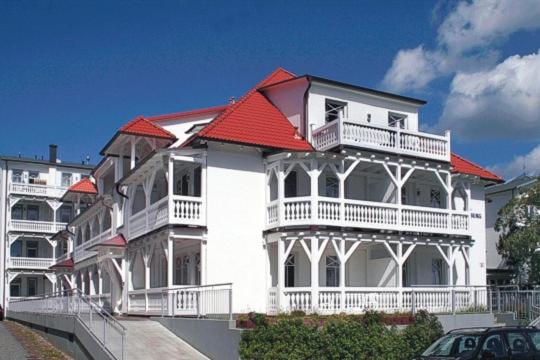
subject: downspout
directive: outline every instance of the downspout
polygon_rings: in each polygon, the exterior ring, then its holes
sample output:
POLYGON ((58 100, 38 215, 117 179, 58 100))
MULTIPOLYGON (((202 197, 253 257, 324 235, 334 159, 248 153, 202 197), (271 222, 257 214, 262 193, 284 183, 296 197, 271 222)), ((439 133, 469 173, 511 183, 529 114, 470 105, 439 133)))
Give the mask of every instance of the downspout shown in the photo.
POLYGON ((311 144, 311 128, 308 127, 308 101, 309 93, 311 86, 311 80, 309 76, 306 77, 306 78, 308 82, 308 86, 307 86, 303 96, 304 106, 303 120, 304 124, 305 133, 305 137, 311 144))

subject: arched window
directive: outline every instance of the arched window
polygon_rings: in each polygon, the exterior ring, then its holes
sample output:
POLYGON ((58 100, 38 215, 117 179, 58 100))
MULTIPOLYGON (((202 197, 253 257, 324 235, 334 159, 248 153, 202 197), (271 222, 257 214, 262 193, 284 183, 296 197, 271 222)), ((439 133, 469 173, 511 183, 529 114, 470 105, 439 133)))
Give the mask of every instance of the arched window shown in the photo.
POLYGON ((152 188, 151 195, 151 199, 150 203, 153 204, 167 196, 168 188, 167 179, 164 171, 160 169, 157 171, 152 188))
POLYGON ((76 244, 79 245, 83 243, 83 234, 81 228, 79 227, 77 232, 76 239, 76 244))
POLYGON ((85 242, 89 240, 91 235, 90 226, 90 225, 88 222, 85 227, 84 235, 84 239, 83 242, 85 242))
POLYGON ((146 204, 145 203, 145 195, 144 190, 142 185, 138 185, 135 192, 132 204, 132 214, 135 214, 141 211, 145 208, 146 204))

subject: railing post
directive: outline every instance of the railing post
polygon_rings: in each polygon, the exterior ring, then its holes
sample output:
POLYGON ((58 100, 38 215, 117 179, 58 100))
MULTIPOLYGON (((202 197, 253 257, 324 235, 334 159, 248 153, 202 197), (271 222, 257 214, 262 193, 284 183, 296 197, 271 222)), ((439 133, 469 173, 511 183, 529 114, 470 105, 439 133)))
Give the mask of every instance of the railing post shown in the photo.
POLYGON ((453 287, 451 290, 451 302, 452 314, 456 315, 456 303, 455 305, 456 299, 455 294, 455 290, 453 287))
POLYGON ((496 290, 497 296, 497 310, 500 314, 501 310, 501 301, 500 292, 500 288, 497 288, 497 292, 496 290))
POLYGON ((493 293, 491 289, 489 288, 488 287, 487 291, 489 303, 488 302, 489 312, 492 313, 493 313, 493 293))
POLYGON ((414 315, 416 311, 416 295, 415 290, 416 289, 412 288, 411 293, 411 313, 414 315))

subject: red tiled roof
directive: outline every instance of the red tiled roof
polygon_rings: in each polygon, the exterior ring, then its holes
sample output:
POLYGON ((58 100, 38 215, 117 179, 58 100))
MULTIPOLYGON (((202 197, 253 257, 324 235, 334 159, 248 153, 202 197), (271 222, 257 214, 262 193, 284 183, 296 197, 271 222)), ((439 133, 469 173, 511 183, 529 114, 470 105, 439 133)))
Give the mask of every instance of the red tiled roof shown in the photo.
POLYGON ((160 126, 151 122, 143 117, 139 116, 126 124, 120 128, 119 132, 123 134, 143 136, 149 136, 159 138, 169 139, 173 140, 177 138, 171 133, 160 126))
POLYGON ((50 269, 61 268, 72 268, 74 265, 73 258, 71 257, 59 263, 55 264, 50 267, 50 269))
POLYGON ((213 113, 220 113, 227 109, 229 105, 220 105, 222 106, 217 106, 187 111, 168 114, 160 115, 145 117, 148 121, 155 122, 180 119, 185 117, 201 115, 213 113))
POLYGON ((119 234, 105 241, 92 246, 90 249, 93 248, 100 246, 117 247, 125 247, 127 244, 127 242, 122 234, 119 234))
POLYGON ((474 175, 478 176, 483 179, 488 180, 499 182, 503 182, 504 179, 492 172, 483 168, 480 166, 456 154, 452 153, 451 158, 452 171, 457 173, 461 173, 474 175))
POLYGON ((261 87, 292 78, 295 76, 284 69, 279 68, 249 91, 237 102, 229 106, 207 126, 196 135, 200 138, 233 142, 266 147, 300 151, 309 151, 313 150, 312 146, 301 136, 289 121, 264 95, 257 91, 261 87))
POLYGON ((83 178, 78 182, 69 187, 68 191, 71 192, 85 193, 92 194, 97 194, 98 192, 96 187, 94 183, 88 178, 83 178))

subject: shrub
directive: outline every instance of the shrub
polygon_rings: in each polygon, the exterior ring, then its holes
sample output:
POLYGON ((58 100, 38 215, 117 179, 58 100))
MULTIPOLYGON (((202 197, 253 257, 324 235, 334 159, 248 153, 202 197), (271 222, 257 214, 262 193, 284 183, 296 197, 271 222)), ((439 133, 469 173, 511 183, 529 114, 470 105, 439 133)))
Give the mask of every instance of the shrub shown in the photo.
POLYGON ((403 331, 402 335, 406 348, 409 352, 409 357, 411 358, 418 355, 436 340, 444 334, 443 329, 441 324, 435 315, 429 314, 425 311, 419 311, 414 317, 414 322, 403 331))

